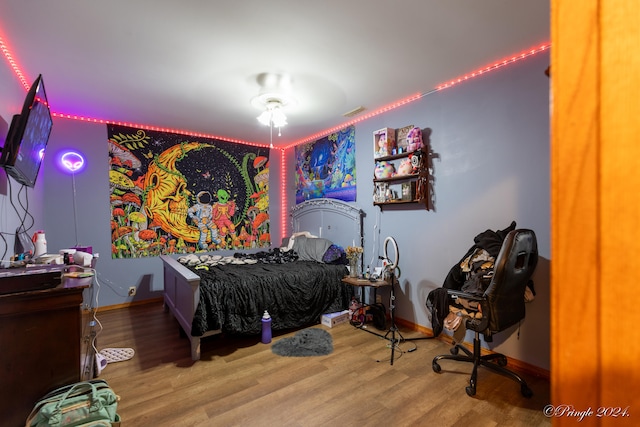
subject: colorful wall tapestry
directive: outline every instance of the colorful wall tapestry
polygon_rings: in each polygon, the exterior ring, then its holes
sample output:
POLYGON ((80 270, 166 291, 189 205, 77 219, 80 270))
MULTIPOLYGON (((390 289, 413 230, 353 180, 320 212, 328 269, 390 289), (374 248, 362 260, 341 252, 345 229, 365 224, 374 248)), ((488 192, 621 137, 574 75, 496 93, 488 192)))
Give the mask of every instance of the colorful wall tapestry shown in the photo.
POLYGON ((110 201, 111 211, 112 258, 134 258, 176 253, 187 253, 228 249, 240 249, 270 246, 269 221, 269 149, 217 140, 113 125, 108 125, 110 201))
POLYGON ((296 203, 300 203, 306 200, 325 197, 339 199, 345 201, 356 201, 355 127, 351 126, 346 128, 314 142, 300 145, 295 147, 296 165, 296 203))

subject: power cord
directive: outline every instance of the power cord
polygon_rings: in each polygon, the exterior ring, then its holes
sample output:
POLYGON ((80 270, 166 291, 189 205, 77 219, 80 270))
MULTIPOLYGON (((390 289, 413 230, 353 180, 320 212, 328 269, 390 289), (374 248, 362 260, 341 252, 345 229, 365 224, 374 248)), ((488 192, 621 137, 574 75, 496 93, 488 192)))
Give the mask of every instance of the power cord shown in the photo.
POLYGON ((28 187, 22 184, 17 194, 17 202, 20 207, 19 210, 14 199, 14 195, 12 181, 5 168, 4 172, 9 191, 8 198, 11 205, 16 215, 19 219, 19 225, 16 229, 15 234, 13 233, 0 232, 0 237, 2 238, 4 245, 4 249, 1 258, 3 263, 7 261, 5 258, 9 250, 9 246, 5 236, 14 236, 14 240, 19 238, 19 235, 26 234, 30 238, 27 233, 32 229, 35 223, 34 217, 29 212, 29 208, 28 187), (23 193, 25 201, 23 203, 21 196, 23 193), (27 227, 27 218, 29 220, 29 224, 27 227))
POLYGON ((377 246, 377 245, 379 230, 380 213, 378 209, 378 212, 376 213, 376 217, 373 229, 372 250, 371 259, 369 265, 369 266, 373 266, 375 260, 379 250, 377 246))
MULTIPOLYGON (((409 353, 413 352, 417 350, 417 345, 413 342, 413 347, 405 351, 400 346, 400 344, 405 341, 402 339, 393 345, 395 350, 398 354, 396 358, 395 357, 396 360, 400 358, 404 353, 409 353)), ((389 358, 383 359, 378 359, 375 361, 379 363, 382 362, 387 362, 391 360, 390 356, 389 358)), ((392 343, 388 343, 385 348, 391 349, 392 343)))
MULTIPOLYGON (((127 292, 123 293, 121 293, 115 288, 119 288, 122 292, 125 288, 119 287, 112 282, 107 279, 103 278, 102 279, 105 283, 106 286, 113 291, 116 295, 121 297, 125 297, 125 298, 129 296, 127 292)), ((98 272, 96 275, 96 280, 99 275, 101 276, 98 272)))
MULTIPOLYGON (((90 269, 94 274, 93 278, 96 286, 95 291, 95 295, 92 295, 92 305, 95 300, 95 306, 90 306, 89 308, 92 314, 92 321, 89 325, 93 327, 97 326, 99 328, 94 332, 92 331, 91 345, 96 355, 98 352, 96 345, 96 341, 99 334, 103 331, 103 327, 102 323, 98 320, 97 314, 99 307, 99 295, 101 286, 98 280, 97 275, 98 274, 94 267, 90 269)), ((93 292, 93 285, 91 289, 93 292)))

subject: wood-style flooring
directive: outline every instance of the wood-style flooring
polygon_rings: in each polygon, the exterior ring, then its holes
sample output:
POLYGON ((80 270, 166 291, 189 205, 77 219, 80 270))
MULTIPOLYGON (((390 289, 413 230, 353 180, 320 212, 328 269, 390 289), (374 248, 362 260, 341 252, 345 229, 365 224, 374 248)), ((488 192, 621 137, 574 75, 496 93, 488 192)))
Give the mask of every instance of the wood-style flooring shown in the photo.
MULTIPOLYGON (((277 356, 271 352, 271 346, 260 343, 260 337, 213 336, 202 341, 202 360, 193 363, 190 357, 190 346, 172 315, 164 311, 161 303, 153 303, 97 313, 103 329, 97 336, 97 348, 134 348, 135 354, 131 360, 108 364, 99 377, 106 380, 121 398, 118 407, 123 427, 136 426, 454 426, 522 426, 551 425, 550 420, 543 415, 543 407, 550 402, 549 380, 523 375, 535 394, 530 400, 521 396, 519 384, 480 367, 476 395, 472 398, 465 394, 472 364, 442 360, 442 373, 434 373, 430 364, 434 356, 448 353, 449 345, 439 340, 403 341, 395 355, 394 365, 390 365, 388 341, 344 323, 331 329, 320 325, 312 326, 327 329, 333 337, 334 351, 328 356, 295 358, 277 356)), ((411 331, 401 333, 406 338, 421 336, 411 331)), ((274 342, 295 332, 274 335, 274 342)))

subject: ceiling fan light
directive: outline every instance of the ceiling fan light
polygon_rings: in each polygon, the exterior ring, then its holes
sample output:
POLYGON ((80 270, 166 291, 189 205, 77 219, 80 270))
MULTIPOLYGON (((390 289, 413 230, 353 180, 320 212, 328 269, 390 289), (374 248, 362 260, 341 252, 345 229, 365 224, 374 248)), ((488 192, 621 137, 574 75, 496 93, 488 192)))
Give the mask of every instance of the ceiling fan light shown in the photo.
POLYGON ((271 111, 263 111, 257 118, 257 120, 262 124, 266 126, 269 126, 271 121, 271 111))
POLYGON ((257 118, 260 123, 266 126, 272 126, 280 128, 287 125, 287 119, 285 114, 281 109, 281 103, 274 100, 270 100, 266 105, 266 110, 261 113, 257 118))
POLYGON ((272 120, 274 126, 279 128, 284 126, 287 125, 287 120, 286 116, 280 108, 279 107, 272 110, 271 115, 271 122, 272 120))

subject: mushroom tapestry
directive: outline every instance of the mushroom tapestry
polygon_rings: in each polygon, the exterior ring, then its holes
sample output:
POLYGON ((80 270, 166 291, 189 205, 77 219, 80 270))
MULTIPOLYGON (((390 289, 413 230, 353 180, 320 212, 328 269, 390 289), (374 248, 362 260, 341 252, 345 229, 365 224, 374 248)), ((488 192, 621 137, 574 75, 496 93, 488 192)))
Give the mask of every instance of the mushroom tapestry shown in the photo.
POLYGON ((213 139, 113 125, 108 125, 110 202, 111 216, 112 258, 136 258, 165 254, 213 251, 224 249, 244 249, 270 246, 269 219, 269 148, 234 143, 213 139))
POLYGON ((355 126, 350 126, 317 141, 295 146, 296 166, 296 203, 300 203, 306 200, 316 198, 330 198, 339 199, 347 202, 356 200, 355 135, 355 126))

